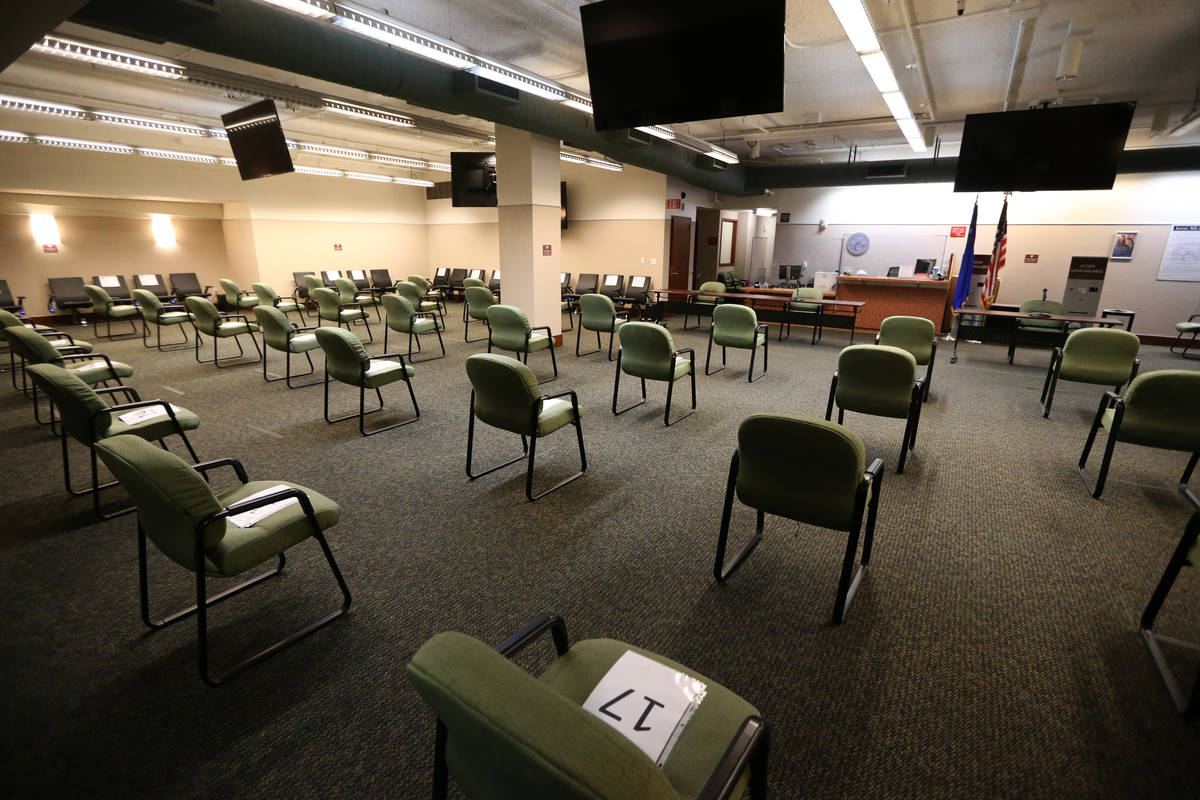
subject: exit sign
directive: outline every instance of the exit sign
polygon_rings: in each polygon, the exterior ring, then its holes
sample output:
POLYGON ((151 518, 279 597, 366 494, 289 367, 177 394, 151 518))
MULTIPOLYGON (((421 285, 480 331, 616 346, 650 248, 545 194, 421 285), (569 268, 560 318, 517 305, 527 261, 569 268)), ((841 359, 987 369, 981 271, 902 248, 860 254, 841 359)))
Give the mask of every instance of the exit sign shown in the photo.
POLYGON ((666 201, 666 208, 669 210, 682 210, 682 198, 668 198, 666 201))

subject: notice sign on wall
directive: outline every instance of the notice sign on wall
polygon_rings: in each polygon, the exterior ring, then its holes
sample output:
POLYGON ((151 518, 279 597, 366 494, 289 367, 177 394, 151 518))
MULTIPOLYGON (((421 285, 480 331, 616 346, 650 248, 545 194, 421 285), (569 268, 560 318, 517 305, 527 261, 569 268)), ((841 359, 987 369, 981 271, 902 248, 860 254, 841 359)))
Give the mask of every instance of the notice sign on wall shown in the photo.
POLYGON ((544 244, 542 247, 542 256, 550 256, 552 253, 552 245, 548 244, 544 244))
POLYGON ((967 226, 952 226, 950 234, 952 238, 963 238, 966 236, 967 226))
POLYGON ((1162 258, 1157 279, 1165 281, 1200 281, 1200 224, 1181 224, 1172 226, 1162 258))
POLYGON ((43 253, 59 253, 58 246, 54 244, 47 244, 43 246, 43 253))
POLYGON ((337 252, 341 252, 342 250, 342 245, 340 244, 336 244, 336 242, 333 246, 334 251, 337 252))
POLYGON ((1027 253, 1024 257, 1024 263, 1038 263, 1039 255, 1027 253))

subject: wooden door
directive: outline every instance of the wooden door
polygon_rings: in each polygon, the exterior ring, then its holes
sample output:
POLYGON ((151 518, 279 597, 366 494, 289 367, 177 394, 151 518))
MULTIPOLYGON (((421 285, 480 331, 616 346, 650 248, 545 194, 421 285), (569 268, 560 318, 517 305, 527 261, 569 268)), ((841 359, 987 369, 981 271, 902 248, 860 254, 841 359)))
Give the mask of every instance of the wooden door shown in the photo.
POLYGON ((668 288, 685 290, 690 288, 690 253, 692 221, 687 217, 681 216, 672 216, 671 220, 668 277, 668 288))

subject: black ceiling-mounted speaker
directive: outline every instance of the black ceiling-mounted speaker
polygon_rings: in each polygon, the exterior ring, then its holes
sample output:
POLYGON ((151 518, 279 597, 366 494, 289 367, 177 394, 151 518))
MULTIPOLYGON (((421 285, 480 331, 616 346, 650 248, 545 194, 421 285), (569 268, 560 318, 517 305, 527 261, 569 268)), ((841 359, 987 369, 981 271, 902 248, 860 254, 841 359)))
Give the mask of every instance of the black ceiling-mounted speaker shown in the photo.
POLYGON ((865 176, 867 180, 878 179, 889 179, 904 178, 907 173, 907 164, 904 162, 882 162, 878 163, 867 163, 865 176))

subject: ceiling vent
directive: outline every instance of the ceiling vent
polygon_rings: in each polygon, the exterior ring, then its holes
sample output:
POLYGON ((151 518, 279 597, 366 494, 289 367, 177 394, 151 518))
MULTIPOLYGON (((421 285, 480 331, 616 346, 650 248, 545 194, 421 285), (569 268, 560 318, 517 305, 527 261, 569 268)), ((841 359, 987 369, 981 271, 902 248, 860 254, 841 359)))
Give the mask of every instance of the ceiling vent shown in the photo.
POLYGON ((866 172, 865 176, 868 180, 877 179, 891 179, 904 178, 907 173, 907 164, 904 162, 886 162, 882 163, 870 163, 866 164, 866 172))
POLYGON ((520 103, 520 89, 465 71, 461 71, 454 74, 454 89, 457 94, 464 95, 470 95, 492 103, 509 104, 520 103))

